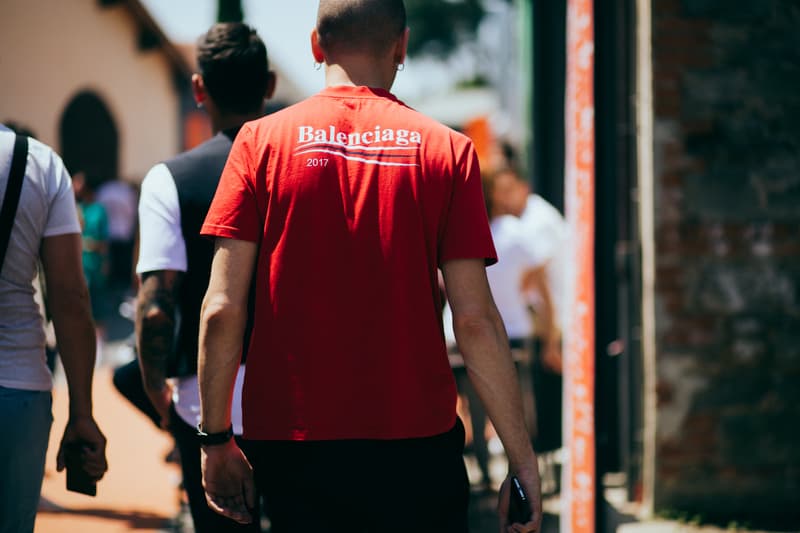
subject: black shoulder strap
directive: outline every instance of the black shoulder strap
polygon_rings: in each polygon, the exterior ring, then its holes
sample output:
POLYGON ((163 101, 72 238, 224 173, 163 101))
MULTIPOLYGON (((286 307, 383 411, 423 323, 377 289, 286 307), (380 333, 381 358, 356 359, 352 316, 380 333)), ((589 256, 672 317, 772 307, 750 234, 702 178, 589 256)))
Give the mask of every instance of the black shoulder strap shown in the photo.
POLYGON ((10 171, 4 199, 0 213, 0 271, 2 268, 9 241, 18 205, 26 167, 28 148, 28 140, 27 136, 17 135, 15 141, 10 171))

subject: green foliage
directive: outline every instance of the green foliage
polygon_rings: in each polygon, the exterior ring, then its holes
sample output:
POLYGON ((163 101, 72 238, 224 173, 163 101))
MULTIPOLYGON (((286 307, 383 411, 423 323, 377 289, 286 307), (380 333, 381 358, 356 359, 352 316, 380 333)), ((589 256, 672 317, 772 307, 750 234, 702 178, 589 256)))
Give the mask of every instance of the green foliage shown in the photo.
POLYGON ((411 29, 409 47, 409 55, 415 55, 426 54, 441 58, 445 57, 454 51, 459 44, 474 38, 477 29, 485 14, 482 0, 405 0, 408 18, 408 25, 411 29))
MULTIPOLYGON (((405 0, 408 17, 408 25, 412 28, 409 45, 409 54, 414 55, 426 54, 441 58, 448 56, 461 44, 475 38, 476 31, 486 12, 483 6, 483 0, 405 0)), ((242 22, 244 17, 241 0, 217 0, 217 22, 242 22)))
POLYGON ((472 89, 488 87, 491 85, 490 81, 484 76, 480 74, 476 74, 476 75, 470 78, 459 81, 456 85, 457 88, 462 89, 472 89))
POLYGON ((241 0, 218 0, 217 22, 243 22, 244 16, 241 0))

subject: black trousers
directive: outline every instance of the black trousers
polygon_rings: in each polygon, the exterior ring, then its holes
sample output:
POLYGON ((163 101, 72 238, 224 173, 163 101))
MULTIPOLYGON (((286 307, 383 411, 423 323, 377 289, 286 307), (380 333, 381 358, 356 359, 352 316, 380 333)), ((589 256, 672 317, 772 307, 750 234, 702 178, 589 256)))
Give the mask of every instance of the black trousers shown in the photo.
POLYGON ((113 375, 113 383, 116 389, 133 405, 144 414, 160 429, 161 417, 153 406, 146 393, 144 387, 140 369, 137 358, 116 368, 113 375))
MULTIPOLYGON (((246 525, 241 525, 217 513, 208 507, 202 485, 202 477, 200 459, 200 446, 196 436, 196 430, 180 418, 173 406, 170 415, 170 429, 180 453, 184 488, 187 494, 191 513, 196 533, 253 532, 260 532, 260 520, 259 503, 256 501, 255 519, 253 523, 246 525)), ((247 444, 243 442, 237 437, 237 443, 247 455, 247 444)))
POLYGON ((248 457, 254 468, 256 483, 266 502, 266 512, 272 525, 271 533, 313 532, 318 533, 374 533, 442 532, 463 533, 468 531, 467 512, 469 497, 469 484, 463 459, 464 427, 459 419, 451 431, 433 437, 387 441, 363 440, 295 442, 279 441, 249 441, 248 457))
POLYGON ((536 436, 533 442, 534 450, 538 453, 552 452, 562 447, 562 414, 563 408, 562 404, 563 378, 561 374, 553 371, 542 364, 541 356, 543 349, 541 342, 536 340, 533 362, 531 369, 531 376, 535 398, 537 427, 536 436))

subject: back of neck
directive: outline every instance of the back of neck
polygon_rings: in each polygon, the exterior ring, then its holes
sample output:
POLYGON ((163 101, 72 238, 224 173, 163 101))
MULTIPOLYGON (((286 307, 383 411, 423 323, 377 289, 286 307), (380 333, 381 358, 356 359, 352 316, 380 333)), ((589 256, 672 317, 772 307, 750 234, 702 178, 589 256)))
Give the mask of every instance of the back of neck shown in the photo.
POLYGON ((352 86, 364 86, 383 89, 389 91, 394 81, 393 76, 389 76, 379 67, 372 62, 360 61, 362 62, 352 61, 345 66, 338 63, 326 64, 325 71, 325 83, 326 87, 347 85, 352 86))

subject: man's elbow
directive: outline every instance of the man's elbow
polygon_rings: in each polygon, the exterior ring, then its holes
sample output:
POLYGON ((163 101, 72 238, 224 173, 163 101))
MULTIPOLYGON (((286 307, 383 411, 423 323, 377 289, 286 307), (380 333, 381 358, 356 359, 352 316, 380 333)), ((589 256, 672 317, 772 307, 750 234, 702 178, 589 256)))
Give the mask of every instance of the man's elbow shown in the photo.
POLYGON ((55 322, 68 318, 85 317, 91 318, 91 309, 88 289, 82 277, 78 283, 73 284, 53 283, 48 283, 47 287, 49 308, 55 322))
POLYGON ((141 315, 140 319, 142 332, 160 332, 167 328, 171 330, 174 326, 174 313, 169 312, 168 310, 157 304, 154 304, 140 310, 141 315))
POLYGON ((213 328, 217 326, 226 327, 246 320, 246 305, 238 305, 221 295, 217 295, 207 294, 203 301, 201 312, 201 324, 208 328, 213 328))
POLYGON ((494 337, 497 333, 498 324, 493 315, 488 312, 472 313, 454 314, 453 321, 453 327, 456 338, 459 343, 469 342, 490 337, 494 337))

